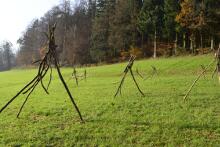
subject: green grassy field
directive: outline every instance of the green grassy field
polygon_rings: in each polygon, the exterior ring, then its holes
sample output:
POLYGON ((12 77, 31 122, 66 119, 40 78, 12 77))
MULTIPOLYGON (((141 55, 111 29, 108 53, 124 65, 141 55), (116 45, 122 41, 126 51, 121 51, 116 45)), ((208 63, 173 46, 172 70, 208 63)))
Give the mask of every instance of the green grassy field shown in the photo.
MULTIPOLYGON (((123 86, 122 96, 114 97, 118 84, 113 84, 121 79, 121 74, 126 63, 87 68, 88 77, 86 81, 80 81, 78 88, 73 80, 69 80, 72 72, 71 68, 61 69, 66 80, 86 122, 85 124, 80 123, 79 118, 54 70, 54 76, 49 91, 51 95, 46 95, 39 85, 34 93, 32 94, 19 119, 15 117, 25 97, 22 95, 15 100, 7 109, 0 114, 0 146, 71 146, 166 146, 220 146, 220 85, 216 76, 213 80, 211 76, 214 66, 207 72, 206 77, 201 78, 185 103, 183 101, 183 97, 192 82, 201 71, 200 64, 207 65, 212 59, 211 55, 206 56, 184 57, 155 59, 136 61, 134 65, 134 71, 137 67, 143 75, 149 76, 152 65, 158 68, 158 75, 145 81, 136 75, 140 86, 146 96, 142 97, 136 88, 129 74, 123 86)), ((0 108, 23 87, 29 81, 34 77, 36 70, 31 69, 25 70, 15 70, 0 73, 0 108)), ((77 69, 82 74, 84 69, 77 69)))

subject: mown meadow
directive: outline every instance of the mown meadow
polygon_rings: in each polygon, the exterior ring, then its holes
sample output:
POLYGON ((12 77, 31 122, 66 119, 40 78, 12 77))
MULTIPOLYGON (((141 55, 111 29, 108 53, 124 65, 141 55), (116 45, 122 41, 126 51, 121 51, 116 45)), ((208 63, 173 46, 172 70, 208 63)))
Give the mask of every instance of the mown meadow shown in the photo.
MULTIPOLYGON (((54 75, 49 89, 50 95, 45 94, 40 84, 32 94, 23 111, 19 119, 15 117, 25 97, 24 95, 19 96, 7 109, 0 114, 0 146, 105 146, 220 146, 220 85, 217 77, 211 78, 212 73, 214 69, 214 65, 209 69, 205 76, 203 76, 193 89, 188 98, 184 103, 183 97, 193 81, 202 70, 201 65, 208 65, 213 59, 213 55, 205 55, 201 56, 192 56, 165 58, 151 59, 135 61, 133 69, 135 74, 136 67, 144 77, 150 77, 145 80, 141 79, 136 73, 135 75, 140 87, 146 96, 143 98, 136 88, 129 74, 125 81, 122 92, 122 96, 114 97, 117 88, 124 69, 127 63, 90 67, 86 68, 88 77, 87 80, 80 80, 78 88, 73 78, 71 80, 72 68, 63 68, 61 69, 66 81, 85 120, 85 123, 81 123, 77 113, 73 107, 69 98, 59 79, 55 70, 53 72, 54 75), (150 78, 152 64, 157 68, 158 74, 150 78)), ((0 108, 36 75, 37 69, 15 69, 10 71, 0 73, 0 108)), ((85 68, 77 68, 78 74, 83 74, 85 68)))

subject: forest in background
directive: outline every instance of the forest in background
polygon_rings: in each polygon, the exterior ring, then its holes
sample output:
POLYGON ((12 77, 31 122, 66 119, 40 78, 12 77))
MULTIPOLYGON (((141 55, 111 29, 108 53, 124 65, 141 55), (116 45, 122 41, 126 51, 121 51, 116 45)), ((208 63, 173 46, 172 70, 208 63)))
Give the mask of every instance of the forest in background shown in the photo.
POLYGON ((47 50, 45 46, 47 39, 45 32, 47 32, 49 24, 57 23, 56 36, 56 42, 58 46, 59 57, 61 65, 68 66, 75 64, 82 65, 94 63, 112 63, 125 60, 131 54, 135 55, 139 58, 177 55, 206 53, 216 49, 220 40, 220 0, 79 0, 76 2, 69 0, 62 0, 59 5, 55 6, 39 19, 33 20, 26 29, 21 37, 18 39, 19 49, 15 55, 12 51, 12 44, 8 41, 2 42, 0 46, 0 70, 10 69, 13 66, 27 66, 43 57, 47 50))

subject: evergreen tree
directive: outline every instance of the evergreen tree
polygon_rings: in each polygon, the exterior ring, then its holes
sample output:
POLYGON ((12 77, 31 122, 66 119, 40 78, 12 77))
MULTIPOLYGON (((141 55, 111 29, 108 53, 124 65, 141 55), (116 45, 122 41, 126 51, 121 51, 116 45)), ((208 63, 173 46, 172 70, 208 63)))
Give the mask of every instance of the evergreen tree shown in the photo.
POLYGON ((168 42, 175 42, 174 49, 174 54, 176 54, 177 45, 178 39, 178 32, 180 32, 180 27, 175 20, 175 18, 178 13, 180 9, 179 2, 178 0, 166 0, 164 4, 164 23, 165 27, 164 32, 165 32, 165 36, 168 40, 168 42))
POLYGON ((162 32, 163 24, 163 17, 164 13, 163 11, 164 1, 162 0, 144 0, 143 6, 141 11, 141 15, 139 18, 141 31, 144 27, 148 27, 145 29, 149 30, 146 32, 152 36, 154 36, 154 52, 153 57, 156 58, 157 54, 157 39, 159 32, 162 32))
MULTIPOLYGON (((211 37, 210 41, 211 47, 210 47, 212 51, 214 48, 214 43, 216 39, 216 43, 220 35, 220 1, 216 0, 204 0, 205 6, 205 20, 207 24, 208 32, 210 35, 210 39, 211 37)), ((207 32, 206 33, 207 35, 207 32)))
POLYGON ((140 36, 137 28, 138 22, 138 16, 142 5, 142 1, 140 0, 123 0, 119 1, 116 1, 113 13, 114 17, 111 17, 110 26, 109 44, 111 48, 113 48, 115 52, 115 55, 119 55, 120 53, 125 51, 125 52, 129 51, 130 47, 133 46, 138 46, 140 36))
POLYGON ((109 46, 108 39, 109 38, 110 18, 112 14, 111 12, 112 4, 113 0, 109 1, 103 0, 97 0, 96 9, 96 15, 93 23, 92 30, 92 38, 91 47, 90 51, 92 59, 97 62, 97 61, 101 62, 102 61, 107 60, 111 53, 111 50, 109 46))

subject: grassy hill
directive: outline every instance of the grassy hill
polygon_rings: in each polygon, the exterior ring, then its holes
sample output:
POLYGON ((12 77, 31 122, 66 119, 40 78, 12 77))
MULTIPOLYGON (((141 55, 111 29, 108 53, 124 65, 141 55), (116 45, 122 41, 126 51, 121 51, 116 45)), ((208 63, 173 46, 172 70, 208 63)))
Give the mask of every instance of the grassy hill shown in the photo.
MULTIPOLYGON (((47 95, 39 85, 35 92, 31 96, 22 113, 20 119, 16 119, 16 115, 25 97, 23 95, 17 98, 4 112, 0 114, 0 146, 17 146, 21 145, 30 146, 48 145, 55 146, 68 146, 72 145, 79 146, 162 146, 166 145, 171 146, 214 146, 220 145, 220 86, 216 76, 213 80, 211 76, 214 66, 207 72, 206 77, 201 78, 185 103, 183 101, 184 94, 198 74, 202 70, 200 65, 208 65, 212 59, 212 55, 206 56, 184 57, 155 59, 136 61, 134 65, 134 70, 137 68, 145 77, 149 77, 151 72, 151 65, 155 66, 158 70, 158 75, 154 77, 143 80, 136 75, 137 80, 141 88, 144 92, 146 96, 142 97, 135 86, 129 74, 123 86, 122 96, 114 97, 118 84, 114 83, 121 80, 121 76, 126 63, 87 68, 88 77, 86 81, 80 81, 78 88, 74 80, 70 79, 72 72, 71 68, 61 69, 66 80, 86 122, 84 125, 80 123, 79 118, 70 101, 54 69, 54 76, 49 91, 51 95, 47 95)), ((35 76, 36 69, 27 69, 25 70, 15 70, 0 73, 0 108, 35 76)), ((79 74, 83 74, 84 69, 78 69, 79 74)))

